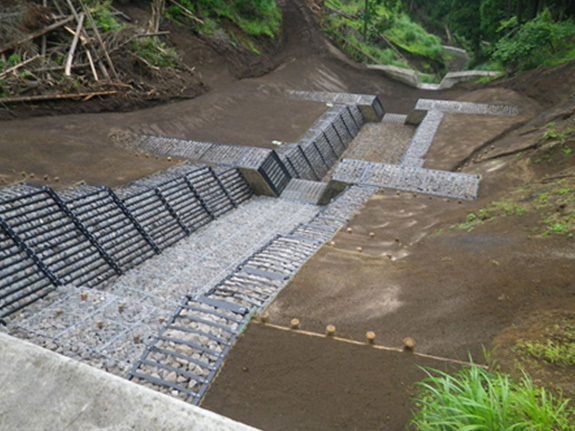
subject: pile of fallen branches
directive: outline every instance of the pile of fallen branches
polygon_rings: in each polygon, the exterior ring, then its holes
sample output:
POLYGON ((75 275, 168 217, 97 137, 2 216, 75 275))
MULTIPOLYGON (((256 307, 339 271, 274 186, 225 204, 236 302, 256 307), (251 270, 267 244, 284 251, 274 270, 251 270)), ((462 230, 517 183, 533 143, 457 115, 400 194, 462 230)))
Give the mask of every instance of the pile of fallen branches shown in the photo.
MULTIPOLYGON (((142 38, 155 38, 168 32, 159 32, 157 23, 152 31, 138 28, 129 24, 130 18, 107 3, 85 0, 37 0, 33 1, 3 1, 6 5, 0 9, 0 103, 55 99, 87 98, 114 94, 132 86, 122 69, 127 63, 125 58, 130 56, 152 74, 160 69, 130 48, 132 42, 142 38), (105 6, 105 19, 96 14, 105 6), (117 67, 118 60, 122 65, 117 67)), ((162 50, 163 43, 155 43, 152 47, 162 50)))

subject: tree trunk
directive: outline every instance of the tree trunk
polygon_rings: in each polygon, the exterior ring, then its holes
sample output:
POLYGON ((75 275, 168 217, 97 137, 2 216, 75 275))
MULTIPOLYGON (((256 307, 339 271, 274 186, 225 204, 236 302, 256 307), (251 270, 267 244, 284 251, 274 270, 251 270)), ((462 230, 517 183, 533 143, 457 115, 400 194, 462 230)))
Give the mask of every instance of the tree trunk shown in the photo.
POLYGON ((516 0, 516 15, 518 24, 521 24, 522 22, 522 14, 523 10, 522 5, 522 0, 516 0))
POLYGON ((152 0, 151 11, 151 17, 148 26, 148 31, 155 33, 159 31, 160 22, 163 15, 164 10, 165 6, 165 0, 152 0))

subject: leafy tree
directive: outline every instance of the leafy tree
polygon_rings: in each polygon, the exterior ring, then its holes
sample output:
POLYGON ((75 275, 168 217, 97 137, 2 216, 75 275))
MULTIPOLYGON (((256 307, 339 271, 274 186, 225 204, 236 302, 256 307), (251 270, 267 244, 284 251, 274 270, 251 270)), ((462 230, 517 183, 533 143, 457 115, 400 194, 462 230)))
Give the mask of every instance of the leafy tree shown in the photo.
POLYGON ((571 21, 565 21, 555 22, 549 10, 545 10, 532 20, 520 26, 518 16, 502 23, 501 30, 512 29, 497 42, 493 57, 507 67, 513 70, 524 70, 540 65, 558 49, 560 43, 566 38, 575 34, 575 24, 571 21))
POLYGON ((508 0, 483 0, 480 5, 480 27, 482 39, 492 42, 496 41, 502 36, 498 31, 500 26, 500 22, 511 18, 512 11, 511 6, 512 2, 508 0))

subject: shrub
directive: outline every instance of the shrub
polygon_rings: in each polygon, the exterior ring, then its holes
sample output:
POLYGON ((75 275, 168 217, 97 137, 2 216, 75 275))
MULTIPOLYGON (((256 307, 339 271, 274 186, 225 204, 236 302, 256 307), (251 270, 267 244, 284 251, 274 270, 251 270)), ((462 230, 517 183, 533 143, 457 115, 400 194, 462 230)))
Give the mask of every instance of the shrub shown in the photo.
POLYGON ((554 22, 549 10, 545 10, 534 19, 518 27, 516 18, 503 22, 499 31, 510 31, 498 41, 493 52, 492 58, 512 70, 526 70, 554 60, 557 56, 562 57, 569 44, 565 42, 575 33, 575 24, 571 21, 554 22))
POLYGON ((111 0, 103 1, 98 0, 90 2, 91 4, 90 11, 99 29, 103 32, 107 32, 121 29, 122 25, 115 19, 110 10, 112 1, 111 0))

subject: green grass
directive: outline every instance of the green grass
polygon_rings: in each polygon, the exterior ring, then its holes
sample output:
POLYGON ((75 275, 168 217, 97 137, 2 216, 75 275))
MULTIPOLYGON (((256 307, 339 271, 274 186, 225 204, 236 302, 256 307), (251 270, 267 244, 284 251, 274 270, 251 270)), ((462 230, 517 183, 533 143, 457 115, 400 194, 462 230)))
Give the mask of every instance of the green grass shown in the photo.
POLYGON ((441 45, 440 39, 438 37, 428 33, 418 24, 414 22, 406 15, 402 15, 392 20, 390 28, 384 32, 389 40, 406 51, 419 56, 426 57, 441 63, 445 61, 446 55, 441 45))
POLYGON ((573 318, 563 316, 557 323, 545 327, 538 339, 519 339, 514 347, 514 351, 524 360, 535 360, 562 367, 571 367, 575 366, 575 324, 573 318))
MULTIPOLYGON (((282 17, 281 10, 277 4, 276 0, 253 0, 249 1, 237 0, 180 0, 181 4, 204 21, 204 24, 193 24, 195 29, 203 34, 212 35, 219 29, 225 28, 225 22, 233 24, 246 35, 253 37, 262 37, 273 38, 278 35, 281 27, 282 17)), ((178 6, 171 5, 167 10, 167 15, 175 19, 183 19, 184 15, 178 6)))
POLYGON ((485 222, 489 222, 500 216, 523 216, 527 211, 526 207, 513 202, 509 199, 505 199, 500 201, 495 201, 488 205, 487 207, 479 209, 476 213, 471 213, 467 214, 465 222, 458 224, 452 225, 450 229, 464 230, 470 232, 474 230, 477 226, 481 225, 485 222))
POLYGON ((498 372, 491 372, 479 367, 464 368, 453 376, 437 370, 426 371, 428 377, 417 385, 420 390, 419 397, 415 401, 417 408, 411 423, 418 431, 529 431, 573 431, 572 422, 574 412, 571 401, 555 397, 543 388, 536 387, 525 373, 520 382, 515 382, 509 375, 498 372))
POLYGON ((483 209, 478 211, 478 214, 472 213, 467 214, 465 222, 451 226, 450 229, 465 230, 471 232, 475 227, 484 223, 484 221, 488 221, 491 220, 488 213, 486 213, 483 209))
POLYGON ((395 9, 384 2, 371 2, 369 20, 365 21, 365 2, 361 0, 331 0, 325 3, 325 12, 322 18, 322 26, 324 30, 341 49, 357 61, 371 64, 375 61, 380 64, 396 66, 410 69, 414 68, 407 61, 418 65, 422 72, 427 72, 431 73, 444 72, 447 54, 441 46, 439 38, 426 32, 420 25, 412 21, 408 15, 400 13, 395 9), (390 49, 388 42, 392 43, 396 49, 390 49), (345 16, 335 11, 342 12, 345 16))

